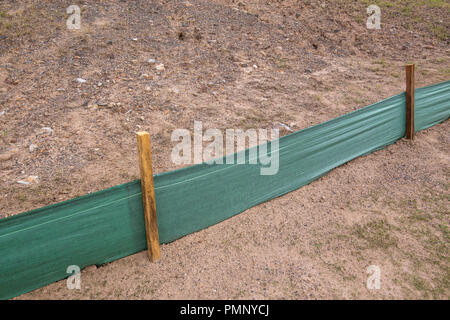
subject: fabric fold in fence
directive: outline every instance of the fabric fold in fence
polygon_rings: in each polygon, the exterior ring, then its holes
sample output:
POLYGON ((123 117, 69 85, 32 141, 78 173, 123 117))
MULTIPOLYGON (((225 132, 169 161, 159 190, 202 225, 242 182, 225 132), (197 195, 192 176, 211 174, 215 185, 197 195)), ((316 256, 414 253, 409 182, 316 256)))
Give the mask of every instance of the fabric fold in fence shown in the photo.
MULTIPOLYGON (((405 92, 398 95, 318 125, 291 134, 279 139, 279 148, 271 151, 279 154, 279 172, 274 175, 260 175, 260 165, 241 164, 229 165, 211 165, 203 164, 155 175, 155 185, 158 225, 161 243, 166 243, 224 220, 258 204, 282 195, 307 184, 336 167, 359 156, 369 153, 393 143, 405 135, 405 92)), ((88 195, 0 220, 0 298, 4 299, 16 296, 69 276, 67 267, 74 264, 82 268, 90 265, 106 263, 146 249, 146 242, 140 183, 138 180, 88 195)), ((416 90, 415 114, 416 132, 448 119, 450 115, 450 81, 416 90)), ((250 150, 244 150, 247 161, 250 150)))

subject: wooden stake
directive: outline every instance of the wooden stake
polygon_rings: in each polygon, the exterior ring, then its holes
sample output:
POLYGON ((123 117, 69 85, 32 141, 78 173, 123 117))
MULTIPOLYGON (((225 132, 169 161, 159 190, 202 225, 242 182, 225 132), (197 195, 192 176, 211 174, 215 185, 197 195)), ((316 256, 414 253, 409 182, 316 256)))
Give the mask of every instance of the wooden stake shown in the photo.
POLYGON ((414 110, 415 92, 415 88, 414 84, 415 80, 415 64, 411 64, 406 66, 406 139, 413 140, 415 131, 414 120, 414 110))
POLYGON ((146 234, 149 260, 153 262, 160 258, 160 252, 158 228, 157 222, 156 209, 154 185, 152 167, 150 137, 149 133, 145 132, 136 132, 138 153, 141 182, 141 186, 145 220, 146 234))

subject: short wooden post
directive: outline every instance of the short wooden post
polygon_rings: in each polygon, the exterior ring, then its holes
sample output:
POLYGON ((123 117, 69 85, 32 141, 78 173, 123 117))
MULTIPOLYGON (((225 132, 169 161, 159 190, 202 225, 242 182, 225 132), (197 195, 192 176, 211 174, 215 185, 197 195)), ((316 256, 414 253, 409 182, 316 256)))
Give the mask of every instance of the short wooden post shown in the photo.
POLYGON ((156 209, 154 185, 152 169, 150 135, 146 132, 136 132, 141 183, 141 187, 145 219, 146 236, 147 240, 147 250, 150 261, 154 262, 160 258, 160 252, 158 228, 157 222, 156 209))
POLYGON ((414 120, 414 111, 415 89, 415 64, 406 65, 406 139, 413 140, 415 131, 414 120))

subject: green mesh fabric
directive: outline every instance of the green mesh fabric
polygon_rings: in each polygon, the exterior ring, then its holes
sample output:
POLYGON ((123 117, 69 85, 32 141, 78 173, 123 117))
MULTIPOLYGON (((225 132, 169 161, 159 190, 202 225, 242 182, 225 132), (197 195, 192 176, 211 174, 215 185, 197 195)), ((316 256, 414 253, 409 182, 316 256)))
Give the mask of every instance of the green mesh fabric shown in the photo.
MULTIPOLYGON (((160 243, 166 243, 220 222, 256 205, 287 193, 307 184, 344 163, 393 143, 405 135, 405 93, 398 95, 326 122, 279 138, 279 148, 270 152, 279 152, 279 172, 275 175, 260 175, 260 165, 239 164, 229 165, 216 165, 201 164, 161 174, 155 176, 155 185, 160 243)), ((103 264, 146 249, 144 221, 140 185, 139 180, 31 211, 0 220, 0 298, 5 299, 17 296, 69 276, 66 270, 69 265, 77 265, 81 268, 91 265, 103 264)), ((450 81, 416 90, 415 122, 416 132, 448 119, 450 115, 450 81)), ((245 150, 246 158, 251 150, 245 150)))

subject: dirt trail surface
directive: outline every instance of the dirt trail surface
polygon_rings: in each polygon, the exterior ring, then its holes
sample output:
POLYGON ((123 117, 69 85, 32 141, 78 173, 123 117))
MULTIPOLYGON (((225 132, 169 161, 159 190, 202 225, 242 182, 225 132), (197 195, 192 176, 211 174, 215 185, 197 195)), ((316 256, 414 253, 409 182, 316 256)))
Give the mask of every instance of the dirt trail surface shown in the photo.
MULTIPOLYGON (((172 130, 179 128, 193 129, 193 120, 203 120, 203 128, 279 128, 282 134, 290 133, 280 123, 300 130, 404 91, 404 63, 417 63, 416 85, 422 86, 450 79, 448 1, 221 1, 76 1, 81 9, 81 30, 66 30, 66 9, 73 1, 7 1, 0 2, 0 218, 106 188, 138 178, 135 131, 145 130, 151 133, 154 171, 161 172, 178 168, 170 160, 172 130), (372 3, 380 5, 382 14, 381 30, 368 30, 366 7, 372 3)), ((25 299, 50 298, 59 299, 260 298, 312 299, 325 298, 351 299, 356 298, 449 298, 449 121, 418 133, 415 142, 402 140, 385 149, 349 162, 309 185, 272 201, 260 205, 217 225, 161 247, 162 259, 156 263, 149 263, 144 252, 98 267, 90 267, 82 271, 82 290, 68 290, 63 280, 19 297, 25 299), (366 289, 367 269, 371 264, 381 267, 381 290, 366 289)))

